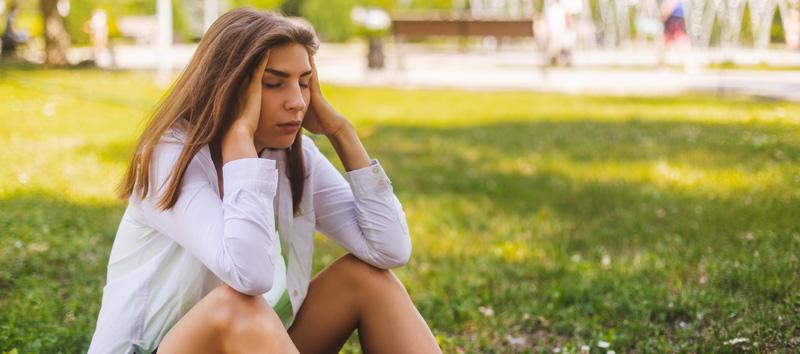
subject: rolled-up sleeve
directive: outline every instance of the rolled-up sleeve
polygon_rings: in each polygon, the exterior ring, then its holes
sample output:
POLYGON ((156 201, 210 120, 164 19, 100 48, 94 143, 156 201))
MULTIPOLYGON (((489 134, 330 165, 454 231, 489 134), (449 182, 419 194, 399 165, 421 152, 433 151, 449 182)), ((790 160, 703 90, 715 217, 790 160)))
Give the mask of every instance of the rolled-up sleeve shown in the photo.
POLYGON ((314 174, 314 205, 318 230, 332 239, 359 258, 374 266, 385 269, 394 268, 406 264, 410 258, 412 246, 405 215, 400 202, 394 193, 391 183, 380 163, 373 159, 368 167, 347 172, 347 181, 325 157, 320 154, 315 165, 314 174))
MULTIPOLYGON (((271 251, 279 241, 275 229, 273 202, 275 196, 278 176, 275 161, 262 158, 248 158, 231 161, 222 166, 224 197, 220 199, 219 194, 195 157, 190 163, 184 176, 179 197, 175 205, 170 210, 162 211, 155 206, 159 198, 153 193, 139 203, 143 215, 152 227, 175 241, 194 255, 218 277, 237 291, 250 295, 261 295, 272 288, 274 262, 271 251)), ((175 152, 163 151, 153 163, 154 175, 153 185, 162 185, 177 158, 175 152)))

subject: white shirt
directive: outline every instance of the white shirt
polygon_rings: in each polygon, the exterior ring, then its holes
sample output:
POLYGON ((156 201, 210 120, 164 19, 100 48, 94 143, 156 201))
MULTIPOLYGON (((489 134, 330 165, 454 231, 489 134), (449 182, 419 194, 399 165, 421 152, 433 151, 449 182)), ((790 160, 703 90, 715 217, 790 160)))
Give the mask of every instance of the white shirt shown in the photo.
MULTIPOLYGON (((143 200, 133 195, 123 216, 111 251, 101 307, 89 353, 150 353, 179 319, 196 303, 215 287, 224 283, 245 294, 262 296, 272 288, 280 236, 287 246, 288 262, 286 280, 295 316, 306 295, 311 275, 314 232, 318 230, 365 262, 386 270, 406 264, 411 254, 411 243, 404 212, 387 176, 376 159, 368 167, 348 172, 346 181, 308 137, 302 136, 307 178, 298 216, 293 216, 291 191, 286 171, 285 152, 278 150, 267 150, 259 157, 230 161, 223 166, 224 197, 220 199, 217 175, 208 146, 204 146, 191 161, 181 184, 181 193, 174 207, 162 212, 155 205, 159 197, 151 193, 143 200)), ((151 167, 151 186, 163 186, 183 147, 182 123, 164 135, 154 151, 151 167)))

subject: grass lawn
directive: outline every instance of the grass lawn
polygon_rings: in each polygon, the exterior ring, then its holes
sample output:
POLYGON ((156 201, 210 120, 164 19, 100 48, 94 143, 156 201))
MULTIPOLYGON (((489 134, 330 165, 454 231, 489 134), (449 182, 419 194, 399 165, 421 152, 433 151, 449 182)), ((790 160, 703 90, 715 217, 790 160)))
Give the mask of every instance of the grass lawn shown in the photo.
MULTIPOLYGON (((411 263, 396 270, 447 353, 499 352, 580 352, 585 345, 592 352, 800 352, 800 104, 695 96, 668 98, 577 97, 528 93, 490 93, 326 87, 328 99, 356 124, 369 152, 385 165, 408 216, 414 247, 411 263)), ((124 204, 111 193, 127 161, 141 122, 162 94, 150 74, 91 71, 34 71, 0 68, 0 231, 0 353, 78 353, 87 350, 99 308, 108 257, 124 204)), ((320 235, 314 265, 315 272, 345 252, 320 235)), ((325 139, 316 139, 326 155, 339 162, 325 139)), ((353 337, 344 352, 359 352, 353 337)))

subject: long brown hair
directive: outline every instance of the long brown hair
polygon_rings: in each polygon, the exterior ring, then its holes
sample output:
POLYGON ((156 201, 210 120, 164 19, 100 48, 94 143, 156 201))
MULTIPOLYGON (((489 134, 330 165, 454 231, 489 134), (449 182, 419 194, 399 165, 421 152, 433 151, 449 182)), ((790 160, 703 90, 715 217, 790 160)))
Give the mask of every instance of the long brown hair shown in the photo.
MULTIPOLYGON (((260 61, 271 48, 292 43, 303 45, 313 55, 320 45, 312 27, 271 12, 258 11, 248 8, 238 8, 223 14, 210 27, 201 40, 190 62, 159 104, 137 143, 129 166, 118 188, 118 195, 125 200, 134 193, 144 200, 151 189, 151 183, 149 170, 154 149, 162 135, 180 119, 186 123, 186 136, 181 153, 166 183, 166 189, 156 205, 163 210, 171 209, 179 198, 181 182, 191 160, 203 146, 209 145, 213 155, 219 152, 221 139, 237 116, 244 90, 251 73, 257 68, 260 61)), ((303 192, 305 176, 301 129, 290 148, 286 149, 287 159, 287 172, 292 192, 294 213, 297 213, 303 192)))

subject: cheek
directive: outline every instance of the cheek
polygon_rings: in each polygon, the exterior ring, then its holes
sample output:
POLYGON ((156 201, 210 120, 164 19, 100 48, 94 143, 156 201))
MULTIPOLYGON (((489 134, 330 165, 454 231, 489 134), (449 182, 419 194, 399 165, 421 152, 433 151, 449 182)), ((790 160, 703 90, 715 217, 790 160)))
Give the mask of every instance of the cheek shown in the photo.
POLYGON ((262 90, 261 101, 260 119, 260 123, 268 123, 271 118, 277 116, 273 113, 275 113, 278 102, 276 102, 274 95, 267 94, 266 90, 262 90))

